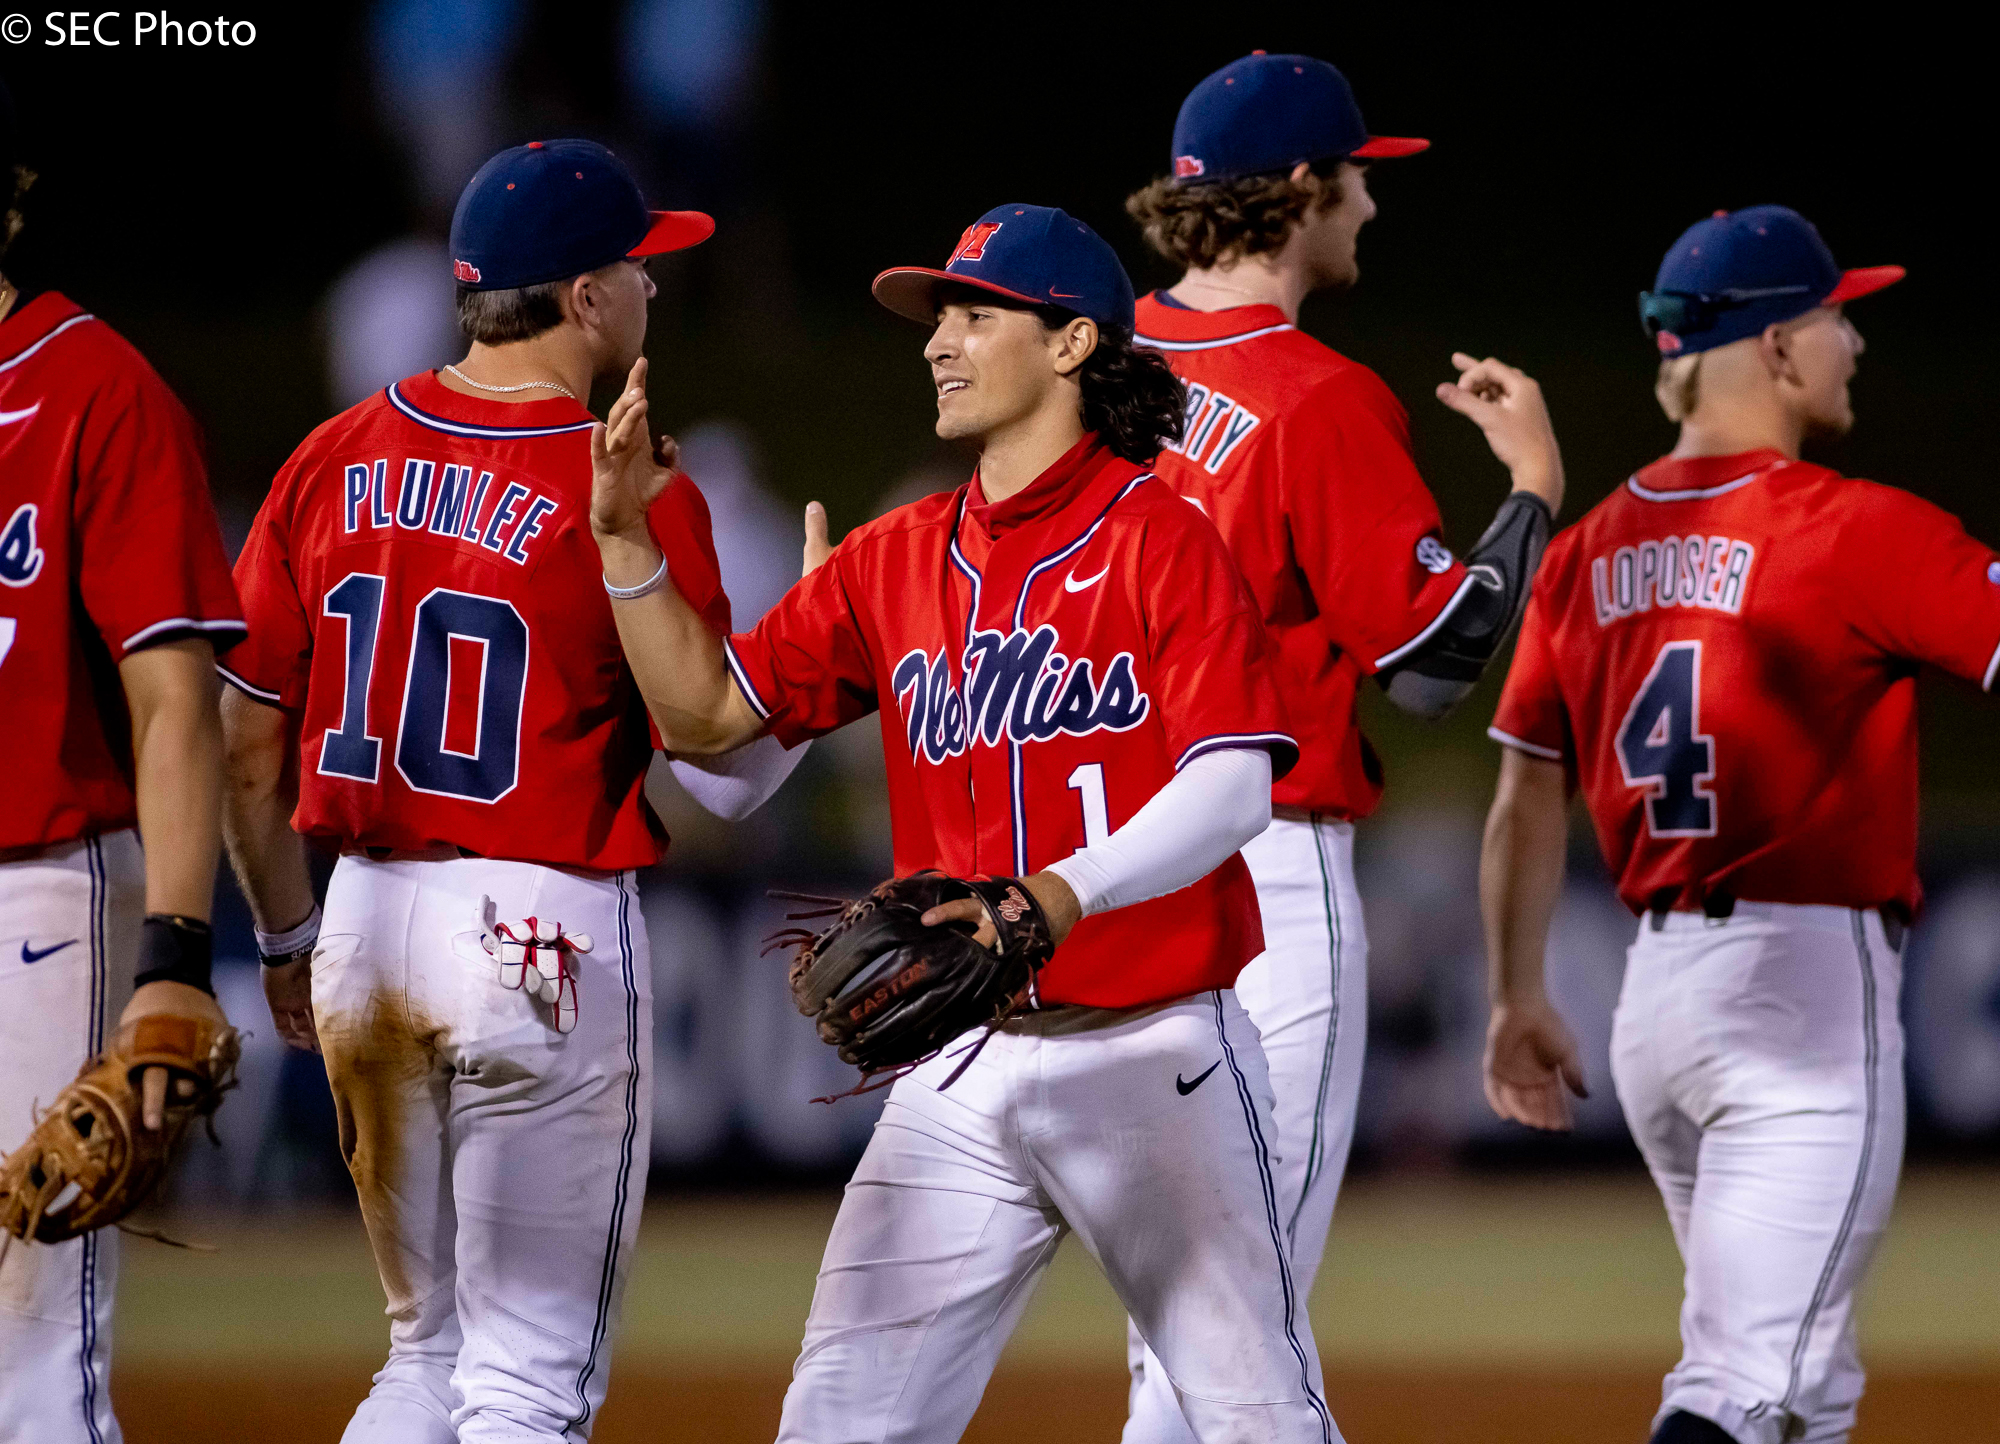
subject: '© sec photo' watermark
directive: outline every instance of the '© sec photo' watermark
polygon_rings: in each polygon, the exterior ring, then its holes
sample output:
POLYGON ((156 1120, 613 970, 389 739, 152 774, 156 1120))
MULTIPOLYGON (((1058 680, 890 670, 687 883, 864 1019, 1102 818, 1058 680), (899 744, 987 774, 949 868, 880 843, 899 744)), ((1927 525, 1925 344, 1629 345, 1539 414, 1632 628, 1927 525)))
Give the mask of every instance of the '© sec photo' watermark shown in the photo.
POLYGON ((39 26, 25 13, 13 13, 0 20, 0 38, 10 44, 36 43, 51 47, 90 48, 152 47, 167 48, 242 48, 256 43, 257 26, 249 20, 234 20, 220 16, 185 21, 164 10, 131 12, 46 11, 39 26))

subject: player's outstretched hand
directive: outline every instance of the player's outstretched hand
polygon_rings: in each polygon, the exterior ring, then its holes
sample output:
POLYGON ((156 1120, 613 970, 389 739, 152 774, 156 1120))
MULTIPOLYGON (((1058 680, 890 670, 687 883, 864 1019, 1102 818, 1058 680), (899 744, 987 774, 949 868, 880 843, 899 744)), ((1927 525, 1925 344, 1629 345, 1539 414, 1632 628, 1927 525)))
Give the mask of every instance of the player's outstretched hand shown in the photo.
MULTIPOLYGON (((227 1019, 216 1000, 206 992, 184 983, 160 979, 139 987, 120 1016, 120 1028, 141 1018, 159 1015, 191 1017, 209 1020, 219 1028, 228 1028, 227 1019)), ((170 1073, 166 1067, 146 1067, 141 1077, 142 1121, 147 1130, 157 1130, 162 1127, 170 1073)), ((192 1080, 183 1077, 178 1085, 183 1098, 192 1097, 198 1088, 192 1080)))
POLYGON ((1451 361, 1461 374, 1457 382, 1439 384, 1436 393, 1441 402, 1478 424, 1496 458, 1510 470, 1516 489, 1529 491, 1543 499, 1553 513, 1559 511, 1564 491, 1564 477, 1559 448, 1539 385, 1528 375, 1491 357, 1479 361, 1464 353, 1454 353, 1451 361))
POLYGON ((310 959, 302 958, 293 962, 261 968, 263 988, 275 1027, 283 1041, 291 1047, 314 1053, 321 1053, 312 1010, 310 959))
POLYGON ((829 540, 827 515, 821 502, 812 501, 805 508, 802 576, 812 573, 831 555, 833 548, 829 540))
POLYGON ((649 428, 649 411, 644 389, 648 362, 642 357, 634 363, 625 389, 614 403, 606 422, 592 429, 591 450, 593 474, 591 528, 600 541, 620 537, 652 545, 645 526, 646 512, 672 479, 679 448, 670 438, 654 439, 649 428))
POLYGON ((1504 1003, 1495 1006, 1490 1022, 1483 1069, 1485 1093, 1489 1103, 1498 1116, 1544 1130, 1567 1131, 1574 1124, 1569 1095, 1588 1097, 1577 1042, 1555 1008, 1545 1000, 1530 1004, 1504 1003))

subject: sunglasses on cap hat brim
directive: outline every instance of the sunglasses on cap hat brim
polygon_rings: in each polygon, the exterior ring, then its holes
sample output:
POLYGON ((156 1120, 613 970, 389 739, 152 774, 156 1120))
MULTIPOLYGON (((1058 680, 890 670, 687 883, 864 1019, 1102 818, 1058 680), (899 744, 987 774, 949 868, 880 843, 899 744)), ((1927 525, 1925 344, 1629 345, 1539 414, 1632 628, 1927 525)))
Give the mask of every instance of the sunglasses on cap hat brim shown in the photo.
MULTIPOLYGON (((1804 284, 1780 287, 1733 289, 1713 293, 1641 292, 1639 298, 1640 319, 1647 335, 1656 339, 1660 334, 1689 335, 1713 328, 1724 311, 1764 300, 1809 294, 1812 288, 1804 284)), ((1904 278, 1906 270, 1897 265, 1853 269, 1844 273, 1833 289, 1815 305, 1831 306, 1875 292, 1904 278)))

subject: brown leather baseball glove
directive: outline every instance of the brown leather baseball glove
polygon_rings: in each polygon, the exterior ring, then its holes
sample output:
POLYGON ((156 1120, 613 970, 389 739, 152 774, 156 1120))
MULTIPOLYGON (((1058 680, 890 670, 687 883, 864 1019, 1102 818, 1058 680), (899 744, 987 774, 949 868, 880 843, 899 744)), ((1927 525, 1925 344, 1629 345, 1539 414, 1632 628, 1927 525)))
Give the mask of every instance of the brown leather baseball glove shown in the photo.
POLYGON ((0 1164, 0 1248, 15 1238, 57 1243, 123 1220, 151 1197, 163 1180, 174 1148, 194 1118, 211 1116, 234 1081, 241 1043, 236 1029, 207 1019, 156 1013, 127 1023, 38 1116, 28 1139, 0 1164), (141 1074, 156 1066, 169 1071, 162 1125, 155 1130, 143 1127, 141 1074))

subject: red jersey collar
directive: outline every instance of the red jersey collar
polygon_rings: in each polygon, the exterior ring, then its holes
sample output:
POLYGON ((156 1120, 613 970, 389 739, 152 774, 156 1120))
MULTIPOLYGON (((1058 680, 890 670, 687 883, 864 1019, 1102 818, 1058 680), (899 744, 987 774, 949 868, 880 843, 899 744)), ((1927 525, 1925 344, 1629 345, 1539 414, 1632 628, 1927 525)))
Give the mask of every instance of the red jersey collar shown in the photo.
POLYGON ((980 529, 988 539, 996 539, 1024 525, 1051 516, 1076 499, 1113 464, 1129 467, 1103 444, 1097 432, 1089 432, 1024 489, 998 502, 986 502, 977 470, 966 488, 965 524, 980 529))
POLYGON ((445 386, 434 371, 426 371, 395 383, 389 390, 390 403, 421 424, 432 424, 449 431, 454 425, 471 429, 467 434, 518 433, 549 434, 573 429, 582 430, 595 423, 595 418, 581 402, 551 392, 546 400, 511 402, 468 395, 445 386))
POLYGON ((1655 499, 1667 493, 1681 500, 1723 493, 1781 465, 1791 464, 1791 459, 1774 448, 1762 448, 1731 455, 1682 458, 1664 457, 1639 470, 1628 482, 1628 489, 1643 499, 1655 499))
POLYGON ((59 293, 51 291, 39 294, 24 305, 17 304, 0 324, 0 368, 19 359, 66 323, 84 316, 83 309, 59 293))
POLYGON ((1136 328, 1140 341, 1205 342, 1244 340, 1259 335, 1295 328, 1278 306, 1257 304, 1212 311, 1191 310, 1162 302, 1151 292, 1137 302, 1136 328))

